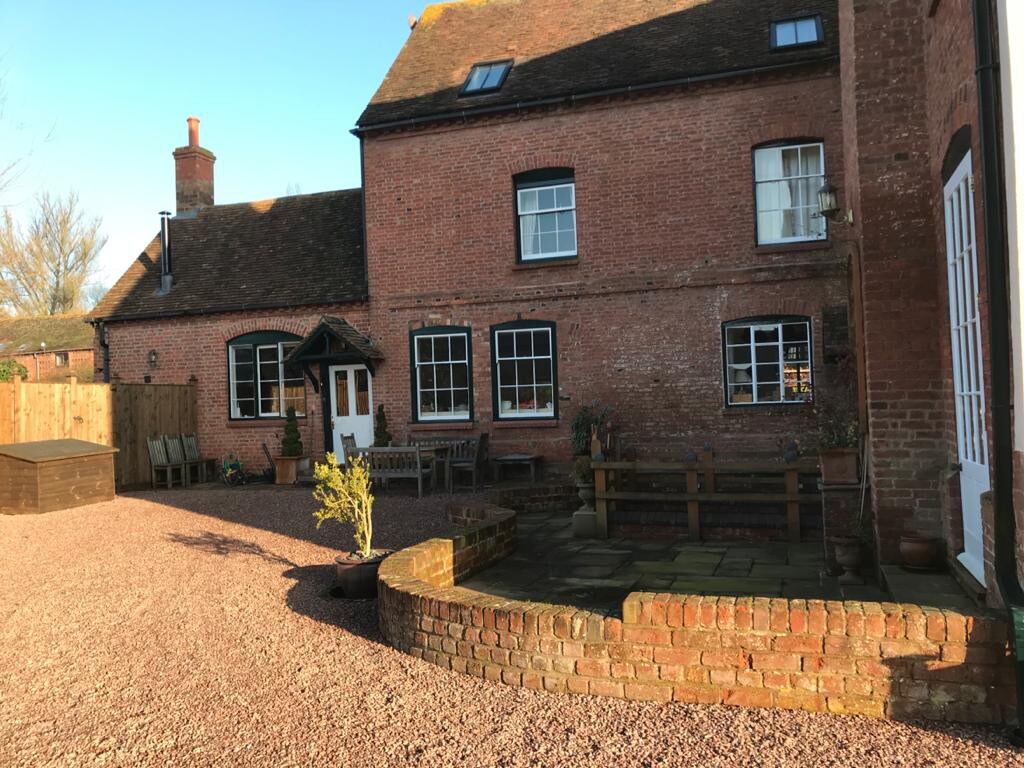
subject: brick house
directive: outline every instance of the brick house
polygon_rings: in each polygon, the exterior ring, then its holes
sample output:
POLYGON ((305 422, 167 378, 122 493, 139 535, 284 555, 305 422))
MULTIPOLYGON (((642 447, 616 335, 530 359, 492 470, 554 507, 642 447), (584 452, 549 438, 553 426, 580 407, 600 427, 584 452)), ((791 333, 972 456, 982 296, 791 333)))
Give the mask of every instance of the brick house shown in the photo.
POLYGON ((73 374, 83 381, 91 381, 94 367, 93 350, 93 331, 83 314, 34 317, 0 317, 0 360, 10 359, 24 366, 28 374, 27 382, 43 382, 61 380, 73 374))
POLYGON ((200 438, 210 452, 234 451, 260 464, 259 444, 280 438, 282 411, 290 404, 302 411, 302 437, 313 454, 335 447, 341 432, 371 436, 375 409, 384 406, 392 434, 488 432, 495 452, 531 448, 557 462, 569 459, 568 420, 579 405, 597 399, 612 405, 621 441, 646 456, 681 456, 709 442, 724 454, 778 455, 793 440, 808 454, 816 449, 811 397, 841 397, 844 386, 855 386, 863 416, 870 500, 881 559, 893 560, 902 532, 938 535, 979 590, 993 585, 993 522, 982 515, 979 495, 989 487, 992 423, 991 400, 984 231, 946 241, 986 215, 976 176, 983 153, 971 0, 711 0, 496 0, 428 6, 356 127, 364 166, 362 189, 227 206, 213 204, 213 155, 199 146, 197 121, 190 124, 190 144, 175 151, 178 210, 94 312, 101 375, 158 382, 199 381, 200 438), (818 190, 829 183, 839 191, 836 216, 819 215, 818 190), (975 304, 953 302, 955 334, 950 332, 950 286, 975 304))

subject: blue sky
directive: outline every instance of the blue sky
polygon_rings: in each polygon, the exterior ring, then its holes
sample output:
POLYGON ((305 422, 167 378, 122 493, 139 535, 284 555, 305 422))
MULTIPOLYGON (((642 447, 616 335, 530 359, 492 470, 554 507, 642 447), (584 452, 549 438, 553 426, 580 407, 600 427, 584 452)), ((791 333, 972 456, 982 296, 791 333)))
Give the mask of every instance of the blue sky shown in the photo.
POLYGON ((359 186, 358 141, 348 133, 409 34, 408 16, 421 14, 426 0, 250 0, 243 2, 177 0, 173 2, 37 0, 0 0, 0 72, 5 99, 0 126, 0 168, 8 157, 22 157, 16 182, 0 196, 0 203, 22 220, 30 214, 36 194, 78 192, 84 211, 102 218, 108 241, 101 257, 100 280, 109 285, 118 277, 158 229, 157 211, 174 209, 173 148, 186 144, 186 117, 193 114, 201 119, 201 143, 216 154, 216 201, 224 203, 275 197, 298 188, 302 193, 359 186))

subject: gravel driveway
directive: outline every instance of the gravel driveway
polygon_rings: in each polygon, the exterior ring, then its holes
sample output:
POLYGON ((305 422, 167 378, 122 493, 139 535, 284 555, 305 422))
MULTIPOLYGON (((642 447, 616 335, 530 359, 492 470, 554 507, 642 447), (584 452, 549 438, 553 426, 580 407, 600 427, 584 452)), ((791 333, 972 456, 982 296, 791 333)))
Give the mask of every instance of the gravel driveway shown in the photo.
MULTIPOLYGON (((1012 750, 998 731, 963 726, 938 728, 857 718, 717 707, 641 704, 606 699, 542 694, 490 684, 409 658, 380 644, 373 603, 327 600, 331 558, 349 542, 340 526, 313 529, 309 494, 289 488, 149 492, 79 509, 39 516, 0 517, 0 766, 275 766, 634 766, 672 765, 699 766, 1024 766, 1024 753, 1012 750)), ((442 496, 422 500, 392 495, 379 499, 375 544, 398 548, 446 530, 442 496)))

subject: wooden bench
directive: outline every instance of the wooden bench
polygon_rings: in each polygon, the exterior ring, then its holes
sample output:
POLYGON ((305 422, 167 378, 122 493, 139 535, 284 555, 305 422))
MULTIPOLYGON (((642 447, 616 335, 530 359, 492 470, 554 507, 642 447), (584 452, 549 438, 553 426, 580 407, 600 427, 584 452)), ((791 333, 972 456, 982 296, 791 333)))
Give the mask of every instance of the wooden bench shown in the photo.
POLYGON ((152 488, 156 489, 157 483, 157 474, 161 471, 165 473, 167 486, 170 489, 173 485, 174 472, 178 471, 178 479, 182 486, 187 485, 187 477, 183 454, 177 462, 169 457, 165 441, 162 436, 147 438, 147 445, 150 459, 152 488))
POLYGON ((416 479, 419 498, 423 493, 423 481, 432 477, 432 467, 424 465, 424 456, 417 446, 408 447, 356 448, 349 456, 356 455, 364 457, 369 467, 371 480, 386 487, 391 479, 416 479))

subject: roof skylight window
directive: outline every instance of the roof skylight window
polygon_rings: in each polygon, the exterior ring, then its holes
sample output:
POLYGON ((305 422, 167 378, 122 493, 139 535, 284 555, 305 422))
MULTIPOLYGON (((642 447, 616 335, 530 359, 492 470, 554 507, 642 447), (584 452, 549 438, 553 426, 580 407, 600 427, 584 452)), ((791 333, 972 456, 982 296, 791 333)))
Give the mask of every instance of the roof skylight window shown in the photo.
POLYGON ((771 28, 771 48, 776 49, 819 44, 823 42, 823 32, 820 15, 811 16, 781 21, 773 22, 771 28))
POLYGON ((512 66, 512 61, 503 61, 499 62, 474 64, 462 90, 462 95, 474 95, 496 91, 500 89, 512 66))

